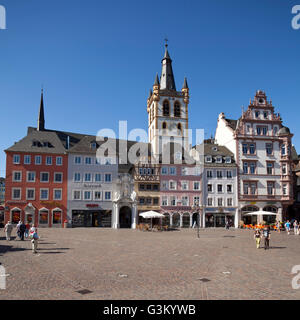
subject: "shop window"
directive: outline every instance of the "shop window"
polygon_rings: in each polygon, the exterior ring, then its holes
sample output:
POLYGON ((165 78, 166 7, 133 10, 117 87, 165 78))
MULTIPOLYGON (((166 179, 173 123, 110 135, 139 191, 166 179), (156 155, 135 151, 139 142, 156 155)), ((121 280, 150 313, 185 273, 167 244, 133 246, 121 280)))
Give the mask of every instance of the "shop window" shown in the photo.
POLYGON ((13 210, 11 214, 12 218, 11 219, 12 224, 17 224, 21 219, 21 210, 17 209, 15 210, 13 210))
POLYGON ((40 211, 39 216, 39 225, 48 225, 48 221, 49 215, 48 211, 43 210, 45 211, 40 211))
POLYGON ((54 211, 53 212, 53 222, 52 220, 53 225, 58 225, 62 223, 62 212, 60 210, 56 210, 54 211))

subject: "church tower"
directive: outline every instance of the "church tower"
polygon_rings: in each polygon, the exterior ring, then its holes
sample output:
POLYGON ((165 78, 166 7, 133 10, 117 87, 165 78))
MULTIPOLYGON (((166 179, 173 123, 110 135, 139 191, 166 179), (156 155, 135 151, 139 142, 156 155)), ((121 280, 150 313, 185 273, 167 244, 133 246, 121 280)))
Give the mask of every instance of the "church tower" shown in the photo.
POLYGON ((181 91, 177 91, 172 67, 172 62, 168 50, 168 45, 165 43, 165 53, 162 62, 162 69, 160 79, 156 73, 155 82, 147 100, 148 124, 148 131, 149 141, 152 146, 153 153, 157 158, 162 152, 164 145, 170 142, 178 143, 187 151, 189 150, 188 129, 188 116, 189 90, 186 77, 185 79, 181 91))

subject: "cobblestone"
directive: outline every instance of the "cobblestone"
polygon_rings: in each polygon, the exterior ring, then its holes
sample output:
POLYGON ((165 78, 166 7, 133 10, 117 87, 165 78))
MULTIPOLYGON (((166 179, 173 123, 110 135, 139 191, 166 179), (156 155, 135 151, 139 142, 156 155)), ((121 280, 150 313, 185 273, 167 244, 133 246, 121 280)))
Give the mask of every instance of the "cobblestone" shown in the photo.
POLYGON ((193 229, 165 232, 143 232, 135 230, 87 229, 40 229, 39 253, 35 256, 30 249, 30 241, 15 241, 7 242, 4 238, 2 229, 0 233, 0 263, 5 267, 8 274, 6 290, 0 290, 0 299, 57 299, 61 300, 66 299, 134 299, 152 300, 163 299, 201 299, 206 300, 223 299, 300 299, 300 290, 292 289, 291 282, 294 276, 291 272, 292 266, 300 264, 300 236, 272 233, 270 250, 256 249, 252 231, 245 230, 206 229, 200 231, 200 239, 197 239, 197 232, 193 229), (85 289, 92 292, 83 295, 78 292, 85 289), (201 278, 210 279, 202 283, 201 278))

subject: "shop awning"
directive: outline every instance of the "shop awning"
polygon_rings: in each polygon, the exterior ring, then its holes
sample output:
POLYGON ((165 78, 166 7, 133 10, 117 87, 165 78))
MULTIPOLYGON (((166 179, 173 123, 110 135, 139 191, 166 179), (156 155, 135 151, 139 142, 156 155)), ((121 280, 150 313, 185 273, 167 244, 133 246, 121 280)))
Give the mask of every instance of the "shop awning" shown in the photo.
POLYGON ((146 211, 148 212, 143 212, 138 215, 146 219, 149 218, 149 219, 152 218, 162 218, 166 217, 162 214, 154 211, 146 211))
POLYGON ((249 216, 253 215, 253 216, 257 215, 255 216, 264 215, 275 215, 276 217, 277 213, 266 211, 260 210, 258 211, 250 212, 243 215, 249 215, 249 216))

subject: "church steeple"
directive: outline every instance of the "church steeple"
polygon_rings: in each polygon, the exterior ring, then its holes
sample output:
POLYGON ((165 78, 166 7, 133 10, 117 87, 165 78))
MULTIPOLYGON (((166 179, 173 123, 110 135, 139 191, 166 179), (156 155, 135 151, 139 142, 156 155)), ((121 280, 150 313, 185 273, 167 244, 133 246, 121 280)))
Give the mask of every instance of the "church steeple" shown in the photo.
POLYGON ((45 125, 44 108, 43 93, 43 89, 42 88, 41 95, 40 107, 39 111, 38 124, 37 130, 40 131, 44 131, 45 129, 45 125))
POLYGON ((162 90, 166 89, 167 90, 172 90, 176 91, 176 87, 173 73, 172 66, 172 61, 169 54, 168 49, 168 45, 166 42, 165 47, 165 52, 164 57, 162 60, 162 69, 160 85, 160 89, 162 90))

